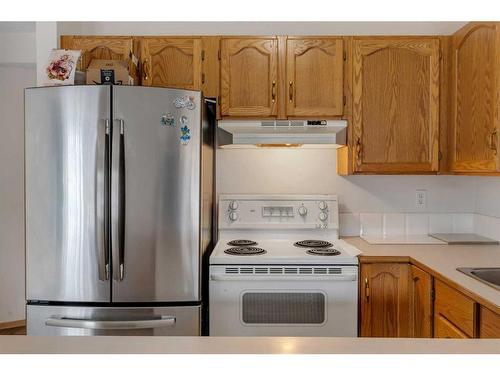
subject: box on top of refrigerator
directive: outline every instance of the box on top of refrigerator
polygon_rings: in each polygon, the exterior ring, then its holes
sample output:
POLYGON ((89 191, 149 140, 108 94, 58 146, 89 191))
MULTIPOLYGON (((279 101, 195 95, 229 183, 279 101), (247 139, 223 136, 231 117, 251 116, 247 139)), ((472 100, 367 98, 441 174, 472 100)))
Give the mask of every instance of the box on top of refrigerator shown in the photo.
POLYGON ((100 84, 123 85, 134 85, 134 80, 130 75, 127 61, 115 60, 105 60, 93 59, 90 63, 86 71, 86 84, 100 84))

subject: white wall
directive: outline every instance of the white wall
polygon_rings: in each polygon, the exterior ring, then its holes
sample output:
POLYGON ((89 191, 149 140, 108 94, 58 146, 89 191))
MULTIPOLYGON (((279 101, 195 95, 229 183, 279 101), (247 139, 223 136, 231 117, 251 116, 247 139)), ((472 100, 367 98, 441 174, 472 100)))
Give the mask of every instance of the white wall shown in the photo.
POLYGON ((218 149, 217 154, 217 193, 268 194, 274 193, 283 194, 339 194, 340 212, 422 212, 415 208, 415 189, 427 189, 427 207, 424 212, 451 212, 458 213, 475 211, 476 183, 481 178, 466 176, 352 176, 346 177, 338 176, 336 172, 336 151, 332 149, 218 149))
POLYGON ((450 35, 467 23, 465 22, 58 22, 60 34, 105 35, 450 35))
POLYGON ((0 65, 0 198, 0 322, 24 319, 25 313, 24 238, 24 190, 23 186, 24 156, 24 131, 23 88, 35 85, 36 74, 34 65, 28 67, 11 65, 0 65))

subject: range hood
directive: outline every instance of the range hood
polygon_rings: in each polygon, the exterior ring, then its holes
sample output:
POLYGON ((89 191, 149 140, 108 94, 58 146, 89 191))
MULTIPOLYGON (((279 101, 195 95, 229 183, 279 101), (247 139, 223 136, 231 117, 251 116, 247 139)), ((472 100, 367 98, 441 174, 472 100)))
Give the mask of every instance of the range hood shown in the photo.
POLYGON ((261 121, 255 120, 222 120, 218 122, 218 146, 225 148, 264 147, 322 147, 336 148, 346 144, 346 134, 347 122, 344 120, 265 120, 261 121))

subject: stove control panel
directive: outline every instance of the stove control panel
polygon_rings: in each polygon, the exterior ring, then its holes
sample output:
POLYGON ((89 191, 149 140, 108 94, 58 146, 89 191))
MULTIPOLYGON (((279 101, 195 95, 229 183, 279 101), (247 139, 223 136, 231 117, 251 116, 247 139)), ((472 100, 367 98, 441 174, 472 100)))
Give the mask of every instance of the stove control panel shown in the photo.
POLYGON ((251 229, 270 228, 297 229, 304 228, 327 229, 338 229, 338 201, 336 195, 288 195, 284 196, 270 195, 220 195, 219 200, 219 228, 240 228, 251 229))

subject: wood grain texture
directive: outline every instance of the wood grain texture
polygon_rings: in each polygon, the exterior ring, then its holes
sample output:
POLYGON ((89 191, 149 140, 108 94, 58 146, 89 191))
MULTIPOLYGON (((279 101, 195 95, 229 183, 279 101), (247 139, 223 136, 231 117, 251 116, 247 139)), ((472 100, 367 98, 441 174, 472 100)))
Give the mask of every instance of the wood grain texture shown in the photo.
POLYGON ((287 97, 286 96, 287 89, 286 82, 286 65, 287 43, 287 36, 277 36, 278 44, 278 68, 277 91, 277 119, 286 119, 288 118, 286 110, 287 105, 286 104, 287 97))
POLYGON ((498 149, 499 116, 500 42, 500 23, 474 22, 468 24, 453 36, 452 59, 452 127, 453 131, 452 158, 452 170, 456 172, 499 172, 498 149))
POLYGON ((481 305, 480 312, 480 317, 479 338, 491 338, 500 339, 500 315, 496 314, 490 310, 482 306, 481 305))
POLYGON ((404 263, 406 262, 419 268, 431 275, 435 280, 439 280, 446 284, 452 288, 455 289, 465 296, 486 307, 493 312, 500 315, 500 306, 499 306, 484 298, 470 291, 459 284, 437 272, 433 269, 409 256, 374 256, 360 255, 359 260, 360 264, 377 263, 404 263))
POLYGON ((410 269, 411 274, 410 278, 410 336, 417 338, 429 338, 433 337, 432 330, 433 313, 432 292, 432 278, 428 273, 411 264, 410 269))
POLYGON ((440 73, 439 52, 439 39, 420 38, 354 38, 353 43, 353 115, 352 119, 353 133, 352 145, 354 153, 355 172, 406 173, 437 172, 439 165, 439 77, 440 73))
POLYGON ((375 263, 373 264, 363 264, 360 271, 361 277, 360 305, 361 319, 361 337, 410 337, 409 314, 409 264, 387 263, 389 264, 375 263), (367 292, 366 286, 368 286, 369 291, 367 292))
POLYGON ((440 156, 439 161, 439 174, 451 174, 451 155, 450 151, 451 139, 451 118, 450 114, 451 108, 451 95, 450 91, 451 77, 451 50, 452 36, 440 36, 441 59, 440 68, 440 106, 439 143, 440 156))
POLYGON ((219 87, 220 81, 220 62, 219 58, 220 44, 220 37, 214 36, 216 37, 201 37, 202 49, 202 53, 203 57, 201 62, 202 70, 202 76, 201 89, 205 97, 217 98, 220 93, 219 87))
POLYGON ((435 326, 437 326, 440 316, 445 318, 470 337, 475 337, 475 302, 455 289, 436 279, 435 284, 434 319, 435 326))
POLYGON ((201 38, 163 37, 142 37, 141 42, 142 86, 148 86, 167 87, 197 90, 201 90, 201 38))
POLYGON ((62 49, 82 50, 81 56, 77 65, 77 70, 85 71, 90 63, 92 59, 116 60, 127 61, 129 64, 129 70, 130 74, 134 79, 134 84, 139 84, 138 67, 133 63, 131 58, 132 54, 137 55, 137 43, 133 37, 129 36, 79 36, 63 35, 60 39, 60 45, 62 49))
POLYGON ((315 37, 305 38, 296 38, 288 37, 286 45, 286 80, 288 87, 288 91, 286 95, 287 115, 303 117, 308 116, 318 116, 329 117, 342 115, 343 109, 343 42, 341 38, 319 38, 315 37))
POLYGON ((434 338, 463 339, 471 338, 465 333, 461 330, 451 322, 444 317, 440 315, 435 318, 435 327, 434 338))
POLYGON ((252 38, 222 38, 221 43, 221 111, 223 116, 244 116, 271 117, 277 115, 278 75, 278 60, 277 39, 273 37, 252 38))

